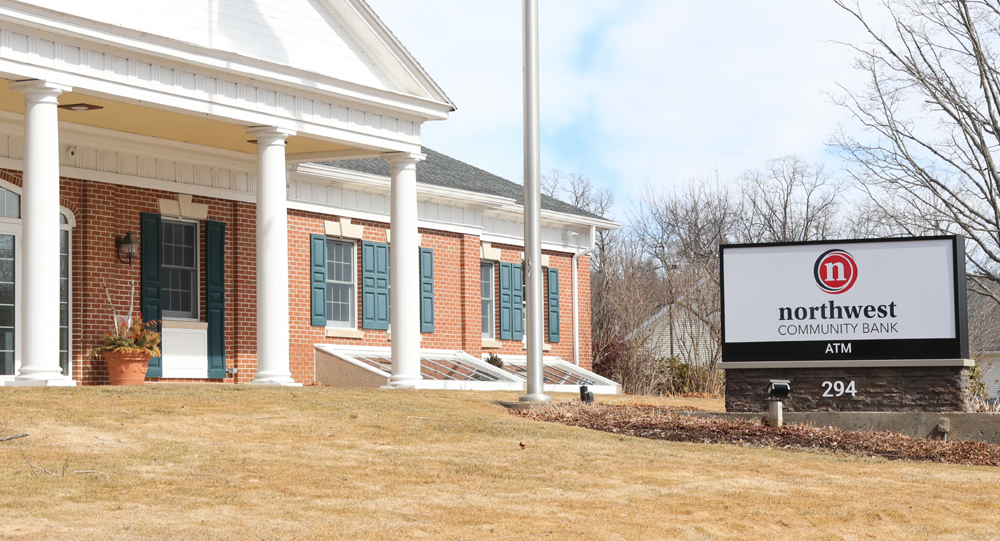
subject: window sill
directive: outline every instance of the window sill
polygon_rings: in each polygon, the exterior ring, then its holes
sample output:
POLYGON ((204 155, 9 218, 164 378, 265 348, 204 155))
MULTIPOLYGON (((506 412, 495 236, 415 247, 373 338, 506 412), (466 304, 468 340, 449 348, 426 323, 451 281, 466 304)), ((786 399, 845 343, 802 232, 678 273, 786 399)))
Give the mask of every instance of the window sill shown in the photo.
POLYGON ((360 339, 364 338, 365 333, 363 331, 355 329, 332 327, 326 327, 325 334, 326 337, 353 338, 360 339))
POLYGON ((502 343, 496 340, 483 338, 482 341, 482 348, 500 348, 502 345, 502 343))
MULTIPOLYGON (((547 343, 543 343, 543 348, 541 349, 546 352, 551 351, 551 344, 547 343)), ((522 350, 526 350, 527 348, 526 343, 522 343, 522 350)))
POLYGON ((184 329, 208 330, 208 323, 194 320, 173 320, 165 319, 161 321, 161 328, 184 329))

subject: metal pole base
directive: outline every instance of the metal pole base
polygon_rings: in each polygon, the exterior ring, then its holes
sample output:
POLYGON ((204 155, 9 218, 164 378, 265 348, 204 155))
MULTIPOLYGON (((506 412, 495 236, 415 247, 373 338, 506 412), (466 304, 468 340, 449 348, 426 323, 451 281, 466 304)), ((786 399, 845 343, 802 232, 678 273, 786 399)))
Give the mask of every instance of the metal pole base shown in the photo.
POLYGON ((783 403, 779 400, 773 400, 769 402, 768 425, 771 427, 781 427, 783 424, 783 403))
POLYGON ((521 402, 551 402, 552 398, 547 395, 539 393, 535 393, 533 394, 526 394, 520 397, 519 400, 521 402))

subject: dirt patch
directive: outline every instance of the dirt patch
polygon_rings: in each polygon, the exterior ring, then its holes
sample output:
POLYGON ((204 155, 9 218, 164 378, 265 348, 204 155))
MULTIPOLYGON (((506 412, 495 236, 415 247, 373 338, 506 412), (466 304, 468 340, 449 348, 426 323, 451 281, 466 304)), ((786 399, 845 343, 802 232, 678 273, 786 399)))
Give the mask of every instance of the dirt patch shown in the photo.
POLYGON ((670 441, 725 444, 767 448, 792 448, 823 451, 835 451, 857 456, 874 456, 897 460, 915 460, 968 465, 987 466, 1000 466, 1000 445, 980 442, 931 440, 906 436, 890 432, 853 432, 831 428, 821 428, 800 424, 790 424, 777 428, 767 427, 762 418, 754 420, 732 420, 717 418, 696 418, 677 414, 687 409, 656 406, 594 404, 588 405, 577 402, 568 402, 544 408, 512 412, 521 417, 637 437, 670 441))

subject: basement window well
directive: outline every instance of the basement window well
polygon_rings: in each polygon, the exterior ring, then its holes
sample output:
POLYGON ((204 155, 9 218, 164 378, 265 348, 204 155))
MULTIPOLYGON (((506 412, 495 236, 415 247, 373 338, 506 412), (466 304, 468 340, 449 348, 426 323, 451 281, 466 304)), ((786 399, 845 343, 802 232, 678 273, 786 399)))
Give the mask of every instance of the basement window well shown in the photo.
MULTIPOLYGON (((420 368, 422 379, 414 384, 417 389, 497 390, 522 391, 523 379, 489 364, 462 351, 420 349, 420 368)), ((347 346, 324 344, 316 344, 316 379, 321 383, 333 386, 377 386, 386 385, 391 374, 391 349, 384 347, 347 346)))
MULTIPOLYGON (((597 394, 620 394, 620 385, 591 371, 585 369, 556 357, 543 357, 543 392, 557 392, 578 393, 580 386, 588 386, 589 390, 597 394)), ((505 370, 526 380, 527 376, 527 365, 526 356, 501 355, 505 370)))
MULTIPOLYGON (((501 369, 463 351, 420 349, 420 367, 422 380, 415 382, 414 388, 494 391, 498 390, 524 392, 527 374, 525 356, 501 355, 505 367, 501 369)), ((315 344, 316 381, 323 384, 341 387, 379 387, 388 385, 392 366, 390 348, 325 344, 315 344)), ((592 391, 599 394, 620 394, 620 386, 613 381, 555 357, 545 357, 543 361, 543 386, 545 392, 579 393, 579 386, 586 385, 592 391)))

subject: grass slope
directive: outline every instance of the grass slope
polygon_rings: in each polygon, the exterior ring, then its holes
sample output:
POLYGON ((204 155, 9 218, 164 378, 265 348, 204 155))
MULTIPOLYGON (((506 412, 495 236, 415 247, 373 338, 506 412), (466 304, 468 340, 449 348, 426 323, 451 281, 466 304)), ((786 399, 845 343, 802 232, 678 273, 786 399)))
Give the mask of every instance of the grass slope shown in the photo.
MULTIPOLYGON (((494 393, 267 388, 206 385, 164 385, 127 388, 36 389, 0 388, 0 437, 27 431, 32 436, 0 443, 0 539, 610 539, 996 539, 1000 530, 999 469, 844 457, 837 455, 646 440, 533 421, 510 415, 491 401, 516 399, 516 393, 494 393)), ((718 401, 616 398, 609 401, 720 408, 718 401)))

